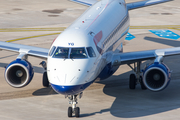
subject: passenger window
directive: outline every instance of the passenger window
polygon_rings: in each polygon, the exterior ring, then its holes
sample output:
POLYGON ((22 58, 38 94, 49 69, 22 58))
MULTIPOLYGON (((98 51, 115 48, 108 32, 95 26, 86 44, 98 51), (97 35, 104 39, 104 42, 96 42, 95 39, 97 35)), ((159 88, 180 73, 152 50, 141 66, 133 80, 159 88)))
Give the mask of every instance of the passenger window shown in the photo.
POLYGON ((71 51, 70 58, 74 59, 79 58, 87 58, 87 54, 86 53, 85 48, 71 48, 71 51))
POLYGON ((55 58, 68 58, 68 56, 69 48, 66 48, 58 47, 55 52, 53 56, 55 58))
POLYGON ((50 55, 51 57, 54 52, 56 47, 54 46, 53 46, 50 51, 49 53, 49 57, 50 55))
POLYGON ((88 53, 89 57, 96 57, 96 55, 92 47, 88 47, 86 48, 88 53))

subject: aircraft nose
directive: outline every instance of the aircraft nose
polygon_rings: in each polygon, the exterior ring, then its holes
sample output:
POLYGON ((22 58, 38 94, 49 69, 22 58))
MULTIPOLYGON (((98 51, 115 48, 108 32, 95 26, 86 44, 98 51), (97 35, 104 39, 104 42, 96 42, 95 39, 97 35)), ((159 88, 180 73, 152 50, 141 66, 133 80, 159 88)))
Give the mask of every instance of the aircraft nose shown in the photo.
POLYGON ((90 72, 87 72, 89 68, 86 66, 89 64, 89 60, 87 59, 80 60, 78 59, 70 60, 72 59, 66 59, 65 61, 61 61, 59 64, 54 65, 53 63, 52 66, 50 68, 49 76, 47 77, 51 78, 50 81, 52 88, 58 93, 65 95, 74 95, 79 93, 83 91, 86 87, 91 74, 88 73, 90 72))
MULTIPOLYGON (((90 85, 93 81, 89 82, 87 82, 79 84, 74 83, 70 84, 72 80, 72 79, 67 79, 68 77, 67 78, 66 76, 66 80, 61 80, 62 82, 63 83, 55 81, 58 82, 56 83, 58 84, 54 83, 55 84, 51 83, 51 87, 58 93, 65 95, 74 95, 80 93, 90 85), (67 83, 69 84, 64 84, 67 83)), ((81 78, 80 76, 77 77, 78 76, 72 78, 74 78, 74 79, 77 78, 75 79, 80 81, 77 81, 77 83, 80 83, 81 79, 84 79, 85 76, 81 78)), ((71 78, 73 77, 69 77, 71 78)), ((74 81, 76 82, 75 80, 74 81)))

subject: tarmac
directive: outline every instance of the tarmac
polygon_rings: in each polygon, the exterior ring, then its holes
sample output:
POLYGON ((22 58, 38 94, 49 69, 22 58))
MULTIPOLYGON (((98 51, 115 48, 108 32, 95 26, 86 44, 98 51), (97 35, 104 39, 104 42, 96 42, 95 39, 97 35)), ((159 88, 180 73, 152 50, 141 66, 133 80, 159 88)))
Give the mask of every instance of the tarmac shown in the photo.
MULTIPOLYGON (((44 88, 42 85, 42 74, 45 70, 38 64, 43 60, 35 57, 29 57, 28 59, 31 63, 35 71, 34 78, 28 86, 19 89, 10 87, 6 82, 4 78, 4 72, 5 68, 11 61, 15 60, 18 54, 17 53, 1 50, 0 55, 0 120, 52 120, 81 119, 89 120, 93 119, 104 120, 115 119, 122 120, 169 120, 171 119, 176 120, 180 120, 180 70, 179 72, 180 55, 165 58, 164 62, 172 71, 172 79, 168 87, 164 90, 160 92, 152 92, 148 90, 141 90, 140 85, 139 84, 135 90, 130 90, 128 87, 129 75, 134 72, 126 65, 120 66, 116 73, 106 80, 93 83, 90 87, 85 90, 82 98, 78 100, 78 105, 81 110, 79 119, 74 117, 70 118, 67 117, 68 100, 62 95, 57 94, 50 88, 44 88)), ((67 27, 85 11, 89 7, 65 0, 32 0, 28 1, 22 0, 0 0, 0 41, 3 41, 28 45, 49 48, 53 40, 67 27)), ((180 38, 175 40, 159 37, 148 31, 151 30, 168 29, 179 35, 180 35, 180 0, 175 0, 170 2, 129 11, 130 17, 130 33, 136 37, 134 39, 129 41, 125 40, 124 45, 124 52, 138 51, 145 50, 178 47, 180 46, 180 38)), ((147 63, 153 61, 147 61, 142 64, 142 68, 147 63)), ((126 2, 133 2, 139 0, 126 0, 126 2)))

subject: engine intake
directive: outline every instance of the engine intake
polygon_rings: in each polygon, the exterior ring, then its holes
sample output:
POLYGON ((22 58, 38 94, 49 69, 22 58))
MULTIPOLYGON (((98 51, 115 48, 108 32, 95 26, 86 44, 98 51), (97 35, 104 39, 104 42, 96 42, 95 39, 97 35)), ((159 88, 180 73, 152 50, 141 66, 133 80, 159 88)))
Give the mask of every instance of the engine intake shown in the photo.
POLYGON ((146 68, 143 74, 143 80, 144 84, 149 90, 154 91, 159 91, 165 89, 168 85, 170 81, 170 78, 171 74, 169 69, 165 64, 161 63, 154 63, 152 64, 146 68))
POLYGON ((9 85, 13 86, 11 87, 19 88, 23 87, 29 84, 31 81, 33 77, 34 73, 33 69, 31 65, 27 60, 22 60, 18 59, 12 62, 6 67, 5 74, 5 79, 9 85))

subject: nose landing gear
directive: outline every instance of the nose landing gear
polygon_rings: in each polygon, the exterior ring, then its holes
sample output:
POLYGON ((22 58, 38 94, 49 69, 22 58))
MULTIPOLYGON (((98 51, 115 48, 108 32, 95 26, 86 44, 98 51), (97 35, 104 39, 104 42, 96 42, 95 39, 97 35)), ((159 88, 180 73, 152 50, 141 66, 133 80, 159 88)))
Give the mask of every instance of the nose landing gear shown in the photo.
MULTIPOLYGON (((80 108, 75 106, 77 105, 75 104, 78 104, 77 100, 77 96, 79 95, 72 95, 68 96, 65 97, 68 97, 69 101, 69 104, 73 105, 71 106, 73 107, 69 107, 68 110, 68 117, 72 117, 73 114, 75 114, 75 117, 79 117, 80 115, 80 108)), ((79 96, 80 99, 82 97, 82 93, 80 93, 79 96)))

